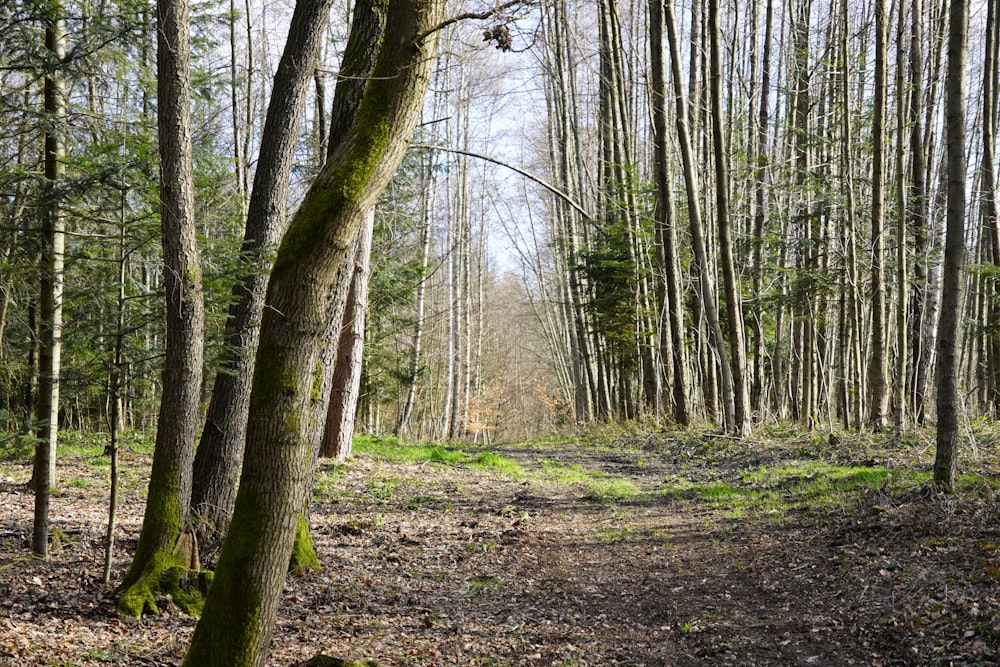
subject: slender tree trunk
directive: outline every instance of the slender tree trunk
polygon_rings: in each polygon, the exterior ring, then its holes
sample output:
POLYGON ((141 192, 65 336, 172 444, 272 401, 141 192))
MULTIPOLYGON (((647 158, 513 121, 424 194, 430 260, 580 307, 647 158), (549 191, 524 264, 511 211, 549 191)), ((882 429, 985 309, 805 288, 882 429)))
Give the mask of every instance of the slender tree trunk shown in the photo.
POLYGON ((34 523, 31 554, 42 560, 48 560, 49 514, 50 489, 56 482, 55 465, 59 423, 59 400, 64 272, 63 261, 65 243, 64 218, 59 190, 65 169, 63 163, 66 105, 62 66, 66 54, 64 8, 57 2, 51 8, 45 22, 46 74, 44 84, 44 112, 48 120, 44 146, 45 192, 46 200, 42 223, 40 269, 38 387, 36 412, 41 425, 36 446, 32 483, 35 493, 34 523))
POLYGON ((764 345, 763 272, 764 230, 768 215, 768 165, 769 161, 766 151, 768 139, 771 75, 771 52, 773 16, 773 0, 766 0, 765 21, 765 31, 761 59, 761 78, 756 136, 753 143, 754 181, 753 262, 752 276, 753 280, 754 315, 753 348, 754 362, 750 395, 751 406, 762 413, 764 404, 764 345))
POLYGON ((706 317, 709 331, 722 374, 722 385, 723 425, 726 430, 735 430, 740 427, 736 422, 734 389, 729 357, 719 322, 714 283, 708 261, 701 217, 700 198, 702 194, 698 182, 696 162, 688 131, 687 105, 680 81, 680 63, 676 30, 672 2, 668 0, 665 6, 665 20, 670 53, 671 66, 676 107, 675 121, 679 141, 688 200, 688 210, 689 224, 698 272, 698 296, 706 317))
POLYGON ((718 2, 709 2, 710 82, 710 93, 712 121, 712 139, 714 154, 716 180, 715 184, 720 258, 723 276, 730 350, 731 380, 734 404, 734 431, 741 436, 748 436, 751 428, 750 407, 746 381, 746 360, 741 287, 734 267, 729 190, 729 157, 724 135, 722 105, 722 85, 721 40, 718 2))
POLYGON ((320 447, 319 455, 342 462, 350 456, 355 424, 355 417, 361 384, 369 278, 371 264, 370 260, 375 210, 371 209, 367 214, 361 226, 353 263, 353 272, 347 296, 347 300, 339 336, 330 401, 323 438, 320 447))
POLYGON ((896 233, 896 278, 897 296, 895 305, 896 333, 896 361, 893 394, 895 401, 894 425, 901 433, 906 426, 907 402, 906 398, 907 354, 908 335, 907 326, 907 300, 908 284, 906 232, 907 221, 905 213, 907 209, 906 173, 905 126, 908 115, 906 108, 909 101, 905 89, 905 12, 899 12, 897 28, 896 86, 896 184, 897 206, 895 229, 896 233))
POLYGON ((421 191, 421 225, 420 229, 421 247, 421 277, 417 287, 412 350, 409 366, 406 398, 399 413, 396 426, 396 435, 401 438, 405 436, 416 400, 418 380, 421 372, 423 339, 431 237, 430 230, 429 191, 433 184, 432 163, 432 155, 429 151, 424 158, 423 171, 424 186, 421 191))
POLYGON ((687 393, 687 372, 685 348, 685 334, 677 256, 676 219, 668 163, 667 73, 664 61, 665 49, 665 35, 664 0, 649 0, 649 29, 651 74, 650 97, 654 144, 654 181, 656 201, 654 215, 656 223, 658 271, 660 286, 660 310, 668 315, 661 319, 661 336, 666 336, 665 330, 669 331, 669 359, 672 370, 672 396, 673 418, 678 424, 687 425, 691 419, 687 393))
POLYGON ((155 592, 161 572, 173 565, 188 567, 197 561, 197 550, 190 538, 186 525, 191 497, 192 473, 202 377, 204 330, 204 305, 200 265, 196 240, 191 126, 190 23, 187 0, 159 0, 157 6, 157 87, 160 158, 160 209, 166 303, 166 352, 162 382, 163 390, 145 516, 132 564, 121 585, 120 612, 136 617, 148 610, 156 612, 155 592))
MULTIPOLYGON (((237 192, 244 207, 248 200, 247 165, 243 142, 241 135, 243 131, 250 132, 249 128, 242 128, 243 122, 240 100, 239 79, 237 69, 238 48, 237 41, 237 22, 239 18, 234 0, 229 0, 229 36, 230 58, 230 94, 232 123, 234 168, 237 186, 237 192)), ((252 47, 248 42, 248 51, 252 47)))
POLYGON ((958 353, 962 304, 962 278, 965 250, 964 232, 966 212, 965 101, 965 66, 968 32, 968 7, 965 0, 951 0, 949 18, 945 124, 947 159, 947 219, 940 313, 937 338, 937 427, 934 481, 944 491, 950 493, 956 491, 960 402, 958 390, 958 353))
MULTIPOLYGON (((982 216, 983 220, 982 241, 986 246, 984 250, 985 260, 995 268, 1000 264, 1000 214, 998 210, 996 176, 995 170, 997 123, 998 77, 998 27, 996 2, 990 2, 987 9, 985 53, 983 69, 983 150, 981 175, 983 191, 982 216)), ((984 297, 987 301, 987 312, 985 332, 986 351, 984 388, 986 392, 986 407, 995 419, 1000 413, 1000 280, 994 272, 990 277, 984 276, 984 297)))
POLYGON ((126 247, 127 231, 126 224, 126 184, 122 175, 121 208, 118 265, 118 288, 113 359, 109 384, 110 411, 109 428, 109 442, 104 453, 110 458, 110 483, 108 521, 105 539, 105 554, 102 580, 105 586, 109 585, 112 571, 120 485, 119 456, 119 440, 122 419, 123 355, 125 336, 126 285, 128 258, 126 247))
POLYGON ((872 168, 872 212, 871 231, 872 253, 872 297, 871 350, 868 369, 869 410, 868 421, 875 428, 884 427, 887 423, 889 394, 888 389, 888 352, 886 342, 885 260, 884 197, 886 92, 887 86, 887 28, 888 18, 885 0, 875 0, 875 26, 876 30, 872 168))

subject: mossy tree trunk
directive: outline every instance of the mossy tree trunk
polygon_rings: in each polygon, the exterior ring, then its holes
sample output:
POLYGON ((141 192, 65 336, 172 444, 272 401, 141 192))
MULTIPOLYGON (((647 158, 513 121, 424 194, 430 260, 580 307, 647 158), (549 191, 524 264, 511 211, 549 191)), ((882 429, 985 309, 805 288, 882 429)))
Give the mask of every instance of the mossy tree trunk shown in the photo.
POLYGON ((415 125, 429 77, 444 0, 388 0, 386 38, 351 125, 304 198, 279 249, 267 292, 251 398, 244 467, 232 521, 221 551, 214 582, 185 660, 184 665, 237 667, 266 664, 266 652, 297 527, 309 487, 312 464, 312 434, 320 405, 324 372, 322 360, 332 288, 346 261, 346 254, 365 215, 397 169, 415 125))
POLYGON ((226 346, 220 371, 216 377, 203 431, 195 459, 191 514, 202 541, 220 540, 228 525, 234 502, 243 453, 254 358, 271 259, 288 223, 286 212, 290 173, 297 143, 299 122, 305 106, 308 88, 333 0, 301 0, 296 3, 266 116, 241 254, 246 260, 242 280, 235 285, 225 331, 226 346))
POLYGON ((191 566, 193 545, 184 532, 191 495, 192 468, 203 366, 204 304, 199 258, 196 240, 190 104, 190 69, 189 12, 186 0, 159 0, 157 4, 157 80, 160 165, 160 209, 166 303, 166 353, 163 376, 163 396, 158 417, 157 434, 146 508, 138 545, 130 568, 120 588, 119 610, 133 617, 156 609, 156 592, 166 569, 191 566))

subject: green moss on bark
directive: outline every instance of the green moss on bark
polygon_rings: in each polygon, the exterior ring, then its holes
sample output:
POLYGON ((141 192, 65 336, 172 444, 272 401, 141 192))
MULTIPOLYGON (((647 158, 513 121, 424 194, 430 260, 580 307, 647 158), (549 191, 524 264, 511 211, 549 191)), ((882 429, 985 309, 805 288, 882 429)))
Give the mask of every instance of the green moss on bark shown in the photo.
POLYGON ((295 573, 300 573, 306 570, 321 570, 322 567, 311 541, 308 524, 304 513, 299 517, 294 544, 288 571, 295 573))
POLYGON ((127 588, 118 600, 118 612, 124 616, 138 618, 148 613, 155 614, 160 613, 162 605, 171 603, 189 615, 199 616, 202 610, 205 596, 212 580, 212 572, 192 570, 181 564, 178 557, 165 554, 157 554, 151 561, 147 570, 137 582, 127 588))
POLYGON ((343 660, 343 659, 327 655, 319 654, 308 660, 297 663, 292 667, 380 667, 377 662, 366 660, 360 662, 343 660))
POLYGON ((269 531, 273 530, 273 515, 266 504, 251 489, 251 485, 241 485, 231 526, 226 536, 216 569, 211 599, 206 600, 206 606, 183 662, 183 667, 253 667, 262 634, 269 629, 262 627, 263 594, 260 581, 245 575, 250 571, 258 546, 269 531), (217 612, 219 608, 226 610, 221 614, 217 612))

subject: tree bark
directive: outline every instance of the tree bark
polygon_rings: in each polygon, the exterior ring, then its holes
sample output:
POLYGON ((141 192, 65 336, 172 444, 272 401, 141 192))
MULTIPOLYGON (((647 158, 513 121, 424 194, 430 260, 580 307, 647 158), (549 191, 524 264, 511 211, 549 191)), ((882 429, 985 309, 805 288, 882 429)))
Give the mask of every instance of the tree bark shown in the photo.
POLYGON ((664 0, 649 0, 649 30, 651 75, 650 96, 654 149, 655 222, 656 226, 660 310, 668 315, 660 320, 660 337, 670 336, 669 350, 672 373, 671 397, 673 418, 678 424, 688 425, 691 420, 687 394, 687 376, 684 320, 678 267, 676 221, 668 162, 667 74, 664 60, 665 38, 664 0))
POLYGON ((157 4, 157 81, 160 164, 160 209, 166 303, 166 350, 162 384, 163 390, 146 509, 133 562, 121 585, 120 612, 136 617, 148 610, 156 612, 153 589, 158 585, 158 574, 171 565, 191 566, 193 544, 183 538, 191 496, 192 467, 202 378, 204 331, 204 305, 200 264, 196 240, 192 149, 189 14, 187 0, 159 0, 157 4))
POLYGON ((699 199, 702 195, 697 176, 697 167, 688 129, 687 105, 680 80, 680 61, 672 1, 668 0, 665 6, 665 18, 669 47, 676 108, 675 121, 681 154, 688 201, 689 224, 697 267, 698 297, 707 320, 710 336, 719 360, 722 382, 723 427, 728 431, 736 431, 735 397, 729 357, 719 321, 714 283, 706 249, 699 199))
POLYGON ((744 328, 742 309, 742 292, 734 266, 729 189, 729 156, 724 137, 722 99, 722 77, 720 21, 719 17, 720 7, 718 2, 709 2, 708 16, 710 51, 710 103, 712 119, 712 140, 716 177, 715 186, 720 259, 723 277, 730 350, 731 383, 734 405, 734 420, 732 428, 737 434, 744 437, 749 435, 751 427, 749 398, 746 381, 746 360, 744 328))
POLYGON ((45 204, 42 219, 40 269, 38 384, 36 413, 41 425, 36 446, 32 481, 35 497, 32 555, 43 560, 48 560, 49 508, 51 488, 56 482, 55 463, 59 424, 59 400, 61 353, 63 288, 64 284, 63 259, 65 243, 65 225, 59 188, 65 172, 63 162, 66 107, 64 84, 61 69, 66 53, 63 7, 57 2, 49 11, 45 24, 45 47, 47 51, 46 74, 44 82, 44 112, 48 121, 44 138, 45 204))
POLYGON ((350 128, 306 194, 279 249, 268 290, 254 375, 244 468, 231 527, 224 541, 213 584, 183 665, 240 667, 263 666, 296 530, 309 488, 312 459, 311 422, 318 417, 317 385, 322 382, 325 319, 333 285, 360 224, 399 165, 417 119, 428 82, 443 4, 440 0, 389 0, 385 41, 350 128))
POLYGON ((966 177, 967 169, 965 153, 966 126, 965 111, 965 67, 968 26, 968 8, 966 0, 951 0, 947 54, 946 103, 945 127, 947 156, 947 217, 940 314, 938 323, 936 376, 937 384, 937 412, 936 451, 934 467, 934 482, 944 491, 950 493, 956 491, 960 400, 958 393, 958 352, 962 306, 962 275, 965 255, 964 234, 966 207, 966 177))
POLYGON ((361 227, 353 261, 353 270, 337 346, 331 393, 324 434, 318 455, 341 462, 350 457, 355 424, 355 417, 360 391, 368 298, 368 285, 371 265, 370 258, 375 213, 373 208, 366 215, 361 227))
POLYGON ((871 241, 872 245, 872 301, 871 352, 868 369, 869 411, 868 420, 871 426, 878 428, 886 426, 889 399, 886 331, 885 231, 884 226, 885 145, 887 32, 888 19, 885 0, 875 0, 876 45, 875 50, 875 79, 873 120, 871 241))
POLYGON ((234 285, 224 336, 227 343, 213 389, 200 442, 194 461, 194 487, 192 499, 192 517, 203 543, 219 540, 227 528, 233 506, 243 452, 254 357, 272 256, 287 226, 286 210, 290 175, 297 141, 299 124, 306 102, 309 83, 333 0, 298 0, 293 14, 285 47, 276 75, 264 127, 241 252, 244 259, 242 279, 234 285))

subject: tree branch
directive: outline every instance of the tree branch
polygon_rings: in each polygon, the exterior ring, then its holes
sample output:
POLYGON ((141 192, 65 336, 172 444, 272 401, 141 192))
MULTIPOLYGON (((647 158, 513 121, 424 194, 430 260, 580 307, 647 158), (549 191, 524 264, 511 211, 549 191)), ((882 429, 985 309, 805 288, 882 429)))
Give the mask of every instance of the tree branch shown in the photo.
POLYGON ((545 188, 568 204, 587 219, 593 219, 586 209, 569 195, 546 181, 520 168, 492 157, 477 153, 443 146, 417 143, 411 143, 409 147, 441 151, 454 154, 464 155, 486 161, 501 166, 517 173, 545 188))
POLYGON ((534 6, 536 3, 532 0, 508 0, 508 1, 489 10, 482 12, 468 12, 456 15, 448 18, 422 32, 417 35, 416 40, 419 43, 430 35, 462 20, 485 20, 490 18, 509 8, 517 6, 534 6))

